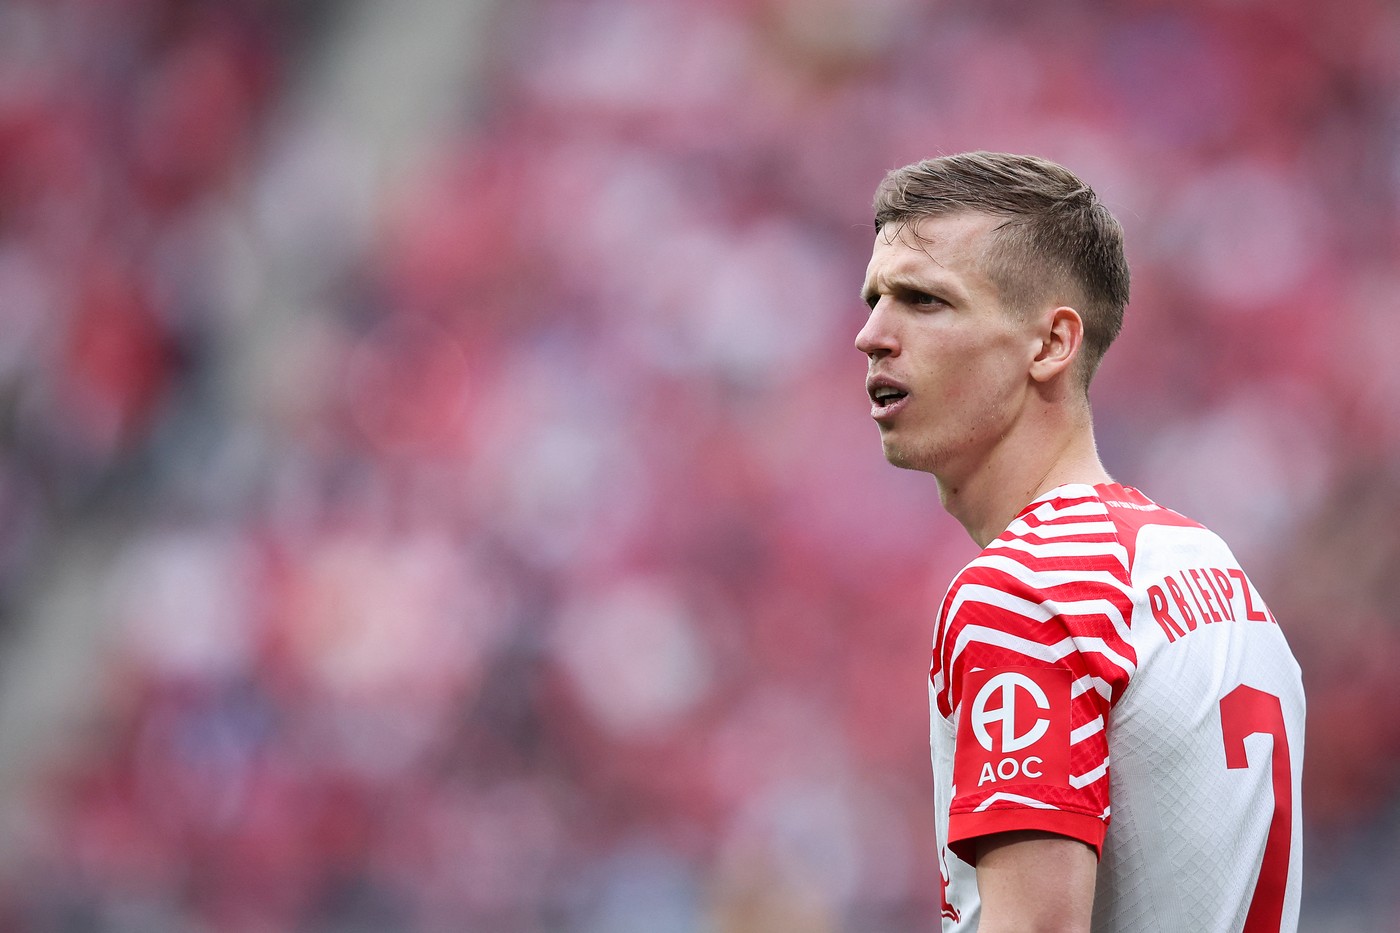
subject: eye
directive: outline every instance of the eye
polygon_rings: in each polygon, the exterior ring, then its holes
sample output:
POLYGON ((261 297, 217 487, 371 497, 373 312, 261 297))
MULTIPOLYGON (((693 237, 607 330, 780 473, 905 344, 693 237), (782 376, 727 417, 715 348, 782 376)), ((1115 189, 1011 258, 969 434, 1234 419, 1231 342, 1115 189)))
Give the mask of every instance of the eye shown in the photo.
POLYGON ((942 299, 928 293, 919 291, 910 291, 907 296, 908 303, 917 307, 930 307, 946 303, 942 299))

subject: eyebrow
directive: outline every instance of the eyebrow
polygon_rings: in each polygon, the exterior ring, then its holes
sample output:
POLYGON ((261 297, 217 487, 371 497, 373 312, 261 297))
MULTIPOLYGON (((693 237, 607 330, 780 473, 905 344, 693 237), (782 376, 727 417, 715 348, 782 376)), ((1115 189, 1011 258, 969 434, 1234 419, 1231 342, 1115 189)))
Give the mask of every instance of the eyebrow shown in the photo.
MULTIPOLYGON (((887 291, 894 293, 905 293, 916 292, 928 294, 948 300, 962 297, 962 292, 948 283, 944 282, 926 280, 921 277, 908 275, 898 270, 891 274, 880 277, 887 291)), ((874 284, 865 283, 860 290, 860 300, 868 305, 872 298, 880 294, 874 284)))

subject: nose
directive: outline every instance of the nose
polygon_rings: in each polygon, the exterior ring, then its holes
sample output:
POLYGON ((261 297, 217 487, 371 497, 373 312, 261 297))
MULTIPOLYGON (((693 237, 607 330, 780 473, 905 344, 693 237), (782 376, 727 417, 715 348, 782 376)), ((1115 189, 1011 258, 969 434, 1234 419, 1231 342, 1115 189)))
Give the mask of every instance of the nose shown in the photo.
POLYGON ((872 359, 899 354, 899 344, 896 332, 887 309, 887 299, 881 299, 872 310, 865 324, 855 337, 855 348, 872 359))

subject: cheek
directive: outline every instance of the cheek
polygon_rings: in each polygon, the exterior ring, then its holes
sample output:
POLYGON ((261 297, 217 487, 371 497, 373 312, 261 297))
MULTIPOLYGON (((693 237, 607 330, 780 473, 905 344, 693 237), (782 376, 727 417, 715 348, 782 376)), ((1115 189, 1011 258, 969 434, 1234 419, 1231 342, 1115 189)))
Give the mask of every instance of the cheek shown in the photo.
POLYGON ((1014 365, 1013 357, 1002 347, 991 347, 975 343, 970 343, 962 346, 949 347, 949 352, 941 369, 946 380, 965 394, 977 395, 1005 382, 1014 365))
POLYGON ((1025 373, 1019 368, 1017 356, 1003 348, 980 348, 961 355, 947 370, 945 397, 972 419, 980 421, 996 418, 997 413, 1012 408, 1024 387, 1025 373))

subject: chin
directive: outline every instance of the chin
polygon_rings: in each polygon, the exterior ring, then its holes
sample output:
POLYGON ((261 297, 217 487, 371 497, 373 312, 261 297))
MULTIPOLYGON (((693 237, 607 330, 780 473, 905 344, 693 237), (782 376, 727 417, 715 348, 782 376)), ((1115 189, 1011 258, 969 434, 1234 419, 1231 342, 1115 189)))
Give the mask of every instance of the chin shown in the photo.
POLYGON ((887 436, 882 439, 883 452, 887 461, 894 466, 903 469, 927 472, 932 472, 932 466, 925 462, 927 458, 920 456, 918 452, 912 451, 887 436))

